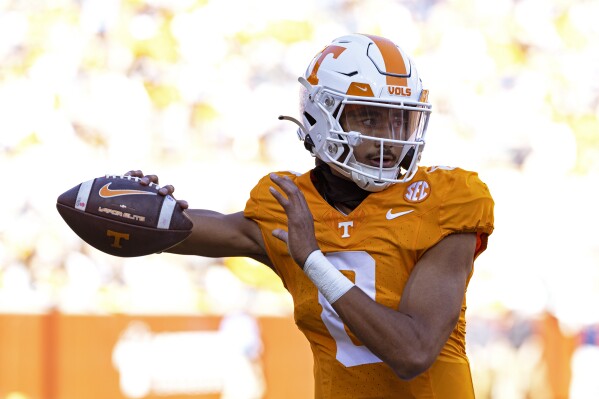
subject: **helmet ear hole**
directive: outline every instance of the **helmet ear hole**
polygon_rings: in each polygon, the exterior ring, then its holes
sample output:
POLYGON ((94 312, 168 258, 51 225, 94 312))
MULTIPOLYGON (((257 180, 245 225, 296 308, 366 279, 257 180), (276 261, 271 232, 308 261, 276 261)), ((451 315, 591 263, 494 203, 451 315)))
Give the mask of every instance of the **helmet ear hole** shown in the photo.
POLYGON ((307 112, 305 110, 303 114, 306 119, 310 125, 310 126, 314 126, 317 122, 315 118, 307 112))

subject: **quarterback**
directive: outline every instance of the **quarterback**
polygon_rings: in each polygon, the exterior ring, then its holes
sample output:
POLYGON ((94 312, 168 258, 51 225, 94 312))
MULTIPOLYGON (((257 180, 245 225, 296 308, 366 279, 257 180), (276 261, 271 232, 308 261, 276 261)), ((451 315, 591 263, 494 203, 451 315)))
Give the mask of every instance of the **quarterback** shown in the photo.
MULTIPOLYGON (((305 147, 316 159, 315 168, 303 174, 276 172, 262 178, 251 192, 244 211, 226 215, 207 210, 187 209, 194 223, 193 233, 169 252, 214 257, 246 256, 260 261, 275 271, 293 297, 295 322, 308 340, 314 355, 315 397, 320 399, 363 398, 474 398, 473 387, 465 345, 465 295, 476 257, 486 248, 488 236, 493 232, 493 200, 486 186, 474 172, 452 167, 418 166, 432 109, 414 64, 396 44, 386 38, 356 33, 338 38, 316 55, 301 78, 300 118, 280 117, 294 122, 305 147)), ((142 184, 157 183, 156 175, 144 176, 140 170, 128 172, 142 178, 142 184)), ((162 194, 171 194, 175 188, 169 185, 162 187, 162 194)))

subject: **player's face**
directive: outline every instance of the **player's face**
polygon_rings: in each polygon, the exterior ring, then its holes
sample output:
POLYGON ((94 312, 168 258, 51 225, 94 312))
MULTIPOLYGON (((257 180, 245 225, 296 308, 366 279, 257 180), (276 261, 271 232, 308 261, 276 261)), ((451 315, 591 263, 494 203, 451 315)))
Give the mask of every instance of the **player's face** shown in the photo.
MULTIPOLYGON (((408 127, 409 126, 408 119, 409 111, 382 107, 348 104, 344 110, 340 121, 343 128, 346 132, 355 131, 363 135, 382 139, 401 140, 407 140, 409 136, 408 127)), ((364 164, 378 167, 380 164, 381 150, 380 152, 381 143, 383 146, 383 162, 382 166, 386 168, 394 167, 399 161, 399 157, 404 146, 378 140, 374 140, 362 139, 360 143, 354 146, 354 153, 357 161, 364 164)))

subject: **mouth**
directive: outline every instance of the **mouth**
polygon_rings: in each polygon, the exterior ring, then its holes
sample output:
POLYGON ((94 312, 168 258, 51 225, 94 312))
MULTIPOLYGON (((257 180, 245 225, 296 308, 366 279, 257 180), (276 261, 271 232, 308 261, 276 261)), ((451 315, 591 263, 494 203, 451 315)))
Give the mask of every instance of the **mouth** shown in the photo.
POLYGON ((397 157, 391 154, 385 155, 383 155, 382 164, 381 166, 381 159, 379 155, 378 154, 375 156, 371 156, 373 157, 368 158, 368 162, 369 166, 388 168, 392 168, 396 166, 397 162, 397 157))

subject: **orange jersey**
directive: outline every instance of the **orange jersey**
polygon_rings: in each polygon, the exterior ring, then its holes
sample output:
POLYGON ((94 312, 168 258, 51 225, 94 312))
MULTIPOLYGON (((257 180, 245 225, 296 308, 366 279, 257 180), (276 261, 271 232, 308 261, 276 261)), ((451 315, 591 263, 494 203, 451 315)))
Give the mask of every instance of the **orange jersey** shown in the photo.
MULTIPOLYGON (((395 184, 380 192, 372 193, 348 215, 344 215, 326 202, 315 188, 308 173, 299 176, 286 172, 278 174, 289 176, 303 192, 314 219, 315 234, 320 248, 329 261, 368 295, 379 303, 397 310, 403 289, 415 264, 425 252, 449 234, 459 232, 474 232, 479 237, 476 256, 486 248, 486 237, 493 232, 493 201, 487 187, 474 172, 444 167, 420 168, 414 178, 406 184, 395 184)), ((287 228, 286 214, 268 189, 275 184, 266 175, 253 189, 245 210, 245 216, 257 222, 261 230, 268 255, 282 281, 293 297, 295 322, 310 342, 313 351, 316 393, 317 399, 368 398, 409 398, 462 399, 474 397, 469 365, 465 350, 465 298, 458 323, 435 362, 430 369, 410 381, 402 380, 350 332, 330 305, 289 255, 285 244, 271 235, 274 228, 287 228)))

